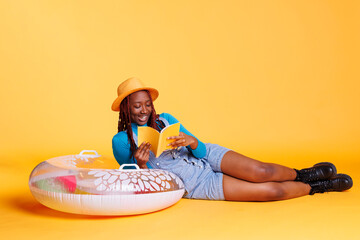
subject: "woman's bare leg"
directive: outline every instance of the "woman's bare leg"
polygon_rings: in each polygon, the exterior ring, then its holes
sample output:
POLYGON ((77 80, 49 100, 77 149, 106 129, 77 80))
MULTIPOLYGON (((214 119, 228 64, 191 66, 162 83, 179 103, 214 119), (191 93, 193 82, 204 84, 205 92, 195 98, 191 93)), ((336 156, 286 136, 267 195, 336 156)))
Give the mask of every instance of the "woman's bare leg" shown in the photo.
POLYGON ((265 182, 276 182, 291 181, 295 180, 297 174, 295 170, 278 164, 269 163, 265 163, 245 156, 240 154, 233 151, 228 151, 224 156, 221 163, 221 168, 222 172, 230 176, 240 179, 252 182, 260 183, 265 182))
POLYGON ((309 194, 311 188, 310 185, 300 182, 291 181, 281 182, 252 183, 228 176, 224 174, 223 179, 223 188, 224 192, 225 200, 234 201, 269 201, 282 200, 294 198, 307 195, 309 194))

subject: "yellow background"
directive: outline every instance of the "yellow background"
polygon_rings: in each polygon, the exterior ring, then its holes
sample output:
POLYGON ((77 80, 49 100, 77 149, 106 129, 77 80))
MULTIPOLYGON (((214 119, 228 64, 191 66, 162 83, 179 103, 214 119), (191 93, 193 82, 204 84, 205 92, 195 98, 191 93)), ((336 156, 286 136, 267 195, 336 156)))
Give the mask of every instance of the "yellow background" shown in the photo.
POLYGON ((101 235, 123 237, 131 235, 182 238, 243 237, 247 239, 265 238, 302 239, 317 235, 338 238, 360 236, 353 230, 355 222, 340 223, 335 220, 323 223, 323 219, 345 218, 358 219, 360 211, 358 206, 359 192, 356 184, 359 179, 360 135, 360 58, 360 1, 290 1, 284 0, 234 1, 159 1, 15 0, 0 0, 0 103, 1 109, 0 130, 1 216, 0 230, 19 239, 31 236, 48 237, 54 234, 62 238, 69 236, 97 237, 101 235), (84 149, 95 149, 101 154, 112 155, 111 140, 117 129, 118 114, 110 110, 119 82, 133 76, 138 77, 150 86, 157 88, 161 94, 155 104, 158 113, 169 112, 181 121, 185 127, 203 141, 217 143, 261 160, 275 162, 299 168, 306 167, 320 161, 333 161, 338 169, 351 175, 355 183, 354 188, 346 193, 333 193, 274 203, 241 203, 183 200, 168 210, 142 216, 119 218, 90 218, 59 213, 41 206, 32 198, 27 187, 27 179, 32 169, 40 162, 52 157, 78 153, 84 149))

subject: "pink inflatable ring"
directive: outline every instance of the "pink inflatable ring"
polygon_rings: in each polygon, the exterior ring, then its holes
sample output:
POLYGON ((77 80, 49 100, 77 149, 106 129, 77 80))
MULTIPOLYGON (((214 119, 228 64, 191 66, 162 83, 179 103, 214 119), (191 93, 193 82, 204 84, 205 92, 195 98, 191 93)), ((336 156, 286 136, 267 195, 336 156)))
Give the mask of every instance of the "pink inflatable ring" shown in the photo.
POLYGON ((183 182, 174 174, 163 170, 153 169, 141 169, 135 164, 124 164, 120 167, 114 159, 103 157, 93 150, 85 150, 78 154, 52 158, 41 163, 35 167, 30 176, 29 183, 30 190, 36 200, 48 207, 60 211, 79 214, 98 215, 129 215, 146 213, 156 211, 171 206, 181 199, 185 191, 183 182), (122 169, 129 165, 137 169, 122 169))

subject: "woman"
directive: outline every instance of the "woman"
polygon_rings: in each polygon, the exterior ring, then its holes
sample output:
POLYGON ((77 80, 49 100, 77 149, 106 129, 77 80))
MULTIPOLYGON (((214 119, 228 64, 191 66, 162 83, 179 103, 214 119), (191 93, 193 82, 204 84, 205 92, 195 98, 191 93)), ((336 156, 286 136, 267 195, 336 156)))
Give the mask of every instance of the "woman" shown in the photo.
POLYGON ((163 113, 157 116, 153 103, 158 96, 157 89, 146 87, 138 78, 131 78, 118 85, 118 96, 112 106, 112 110, 120 112, 118 128, 118 133, 114 136, 112 141, 114 155, 119 164, 130 163, 137 163, 140 168, 158 168, 172 172, 180 177, 184 183, 186 191, 184 198, 243 201, 266 201, 290 199, 310 194, 346 190, 352 188, 352 180, 350 176, 343 174, 338 174, 334 165, 326 162, 316 164, 312 167, 300 170, 293 169, 273 163, 264 163, 250 158, 215 144, 203 143, 180 124, 180 135, 170 137, 173 150, 165 151, 157 159, 151 151, 149 143, 142 143, 137 147, 137 126, 149 126, 157 130, 178 122, 171 114, 163 113))

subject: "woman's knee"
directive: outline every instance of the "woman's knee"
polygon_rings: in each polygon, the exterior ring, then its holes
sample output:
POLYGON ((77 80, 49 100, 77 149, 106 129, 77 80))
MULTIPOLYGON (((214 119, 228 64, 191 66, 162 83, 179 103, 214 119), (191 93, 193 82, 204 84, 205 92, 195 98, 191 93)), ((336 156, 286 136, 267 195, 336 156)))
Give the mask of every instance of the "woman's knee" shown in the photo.
POLYGON ((273 166, 269 164, 265 163, 260 163, 256 166, 254 167, 253 182, 265 182, 270 181, 273 177, 275 170, 273 166))
POLYGON ((287 194, 285 189, 281 186, 281 183, 267 183, 265 187, 264 195, 265 201, 278 200, 280 200, 285 199, 287 194))

